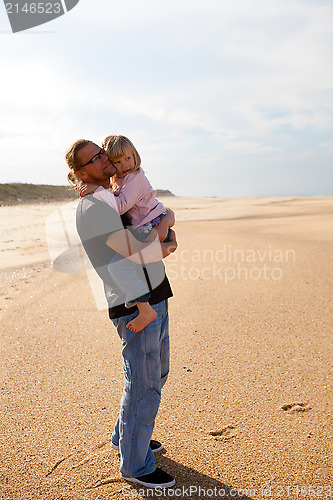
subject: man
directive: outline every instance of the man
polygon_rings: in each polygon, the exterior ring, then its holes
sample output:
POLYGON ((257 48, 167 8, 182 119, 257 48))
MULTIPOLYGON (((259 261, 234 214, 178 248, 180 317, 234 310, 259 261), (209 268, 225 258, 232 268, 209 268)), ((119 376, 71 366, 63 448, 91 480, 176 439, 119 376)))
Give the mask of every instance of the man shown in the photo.
MULTIPOLYGON (((161 397, 161 388, 167 379, 169 366, 168 298, 173 295, 161 259, 167 256, 177 248, 175 233, 170 229, 170 241, 166 243, 156 240, 151 243, 142 243, 135 239, 131 231, 125 229, 120 215, 108 205, 91 196, 86 196, 80 200, 77 210, 77 229, 86 252, 92 264, 104 283, 105 292, 109 307, 109 315, 115 326, 122 342, 123 367, 125 383, 120 412, 112 437, 112 447, 120 450, 120 472, 124 479, 150 487, 169 487, 174 485, 175 481, 173 477, 155 466, 154 452, 162 448, 161 443, 151 440, 155 420, 161 397), (135 306, 129 309, 125 308, 125 297, 112 278, 107 267, 115 252, 136 262, 138 274, 146 278, 151 294, 149 302, 157 314, 157 318, 137 334, 126 328, 126 324, 139 314, 135 306)), ((91 141, 79 140, 72 144, 66 154, 66 160, 70 170, 68 177, 71 181, 80 180, 97 184, 107 189, 112 175, 117 171, 102 149, 91 141)), ((174 216, 171 210, 162 219, 160 228, 162 235, 173 221, 174 216)))

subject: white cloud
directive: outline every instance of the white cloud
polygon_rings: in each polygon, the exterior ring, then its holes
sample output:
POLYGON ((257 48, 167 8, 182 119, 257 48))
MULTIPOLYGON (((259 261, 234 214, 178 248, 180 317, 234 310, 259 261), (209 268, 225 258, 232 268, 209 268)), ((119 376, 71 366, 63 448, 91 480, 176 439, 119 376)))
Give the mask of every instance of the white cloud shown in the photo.
POLYGON ((324 149, 328 155, 333 155, 333 140, 329 140, 329 141, 320 144, 320 147, 324 149))
POLYGON ((269 146, 261 143, 256 143, 252 141, 238 141, 233 143, 231 141, 226 147, 226 149, 236 150, 240 150, 251 154, 270 153, 278 153, 282 152, 282 148, 269 146))

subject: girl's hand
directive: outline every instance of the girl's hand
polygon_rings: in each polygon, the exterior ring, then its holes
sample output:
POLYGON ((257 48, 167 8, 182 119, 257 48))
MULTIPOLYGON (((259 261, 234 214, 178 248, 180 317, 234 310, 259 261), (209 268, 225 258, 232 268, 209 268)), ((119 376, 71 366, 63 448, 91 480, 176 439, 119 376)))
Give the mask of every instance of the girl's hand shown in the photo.
POLYGON ((78 188, 80 195, 81 196, 83 197, 88 195, 94 193, 99 186, 95 184, 89 183, 82 183, 78 188))

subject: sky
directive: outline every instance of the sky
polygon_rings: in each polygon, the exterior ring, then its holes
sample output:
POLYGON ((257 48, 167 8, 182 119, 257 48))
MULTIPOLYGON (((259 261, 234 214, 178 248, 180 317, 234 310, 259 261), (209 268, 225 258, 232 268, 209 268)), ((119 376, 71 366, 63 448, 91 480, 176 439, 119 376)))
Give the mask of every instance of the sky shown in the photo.
POLYGON ((0 3, 0 142, 1 168, 0 183, 16 182, 67 185, 67 170, 64 156, 67 148, 75 139, 88 138, 99 144, 106 135, 122 134, 130 138, 140 153, 143 168, 155 189, 168 189, 178 196, 333 196, 333 2, 324 0, 196 0, 140 1, 80 0, 77 6, 63 16, 39 27, 12 34, 4 5, 0 3))

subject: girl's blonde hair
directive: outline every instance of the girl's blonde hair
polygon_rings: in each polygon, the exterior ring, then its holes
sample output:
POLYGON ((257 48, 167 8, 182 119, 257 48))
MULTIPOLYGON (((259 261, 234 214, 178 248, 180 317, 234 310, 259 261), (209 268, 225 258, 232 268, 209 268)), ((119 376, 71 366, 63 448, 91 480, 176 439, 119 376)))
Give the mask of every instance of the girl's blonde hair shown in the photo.
POLYGON ((141 163, 141 159, 139 154, 131 141, 127 137, 120 135, 110 135, 103 140, 102 145, 111 162, 116 160, 127 153, 132 153, 135 161, 135 165, 133 169, 134 172, 140 170, 141 163))

